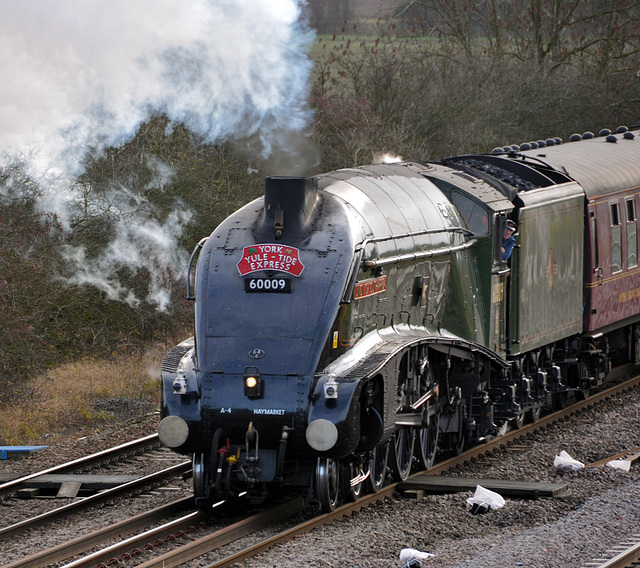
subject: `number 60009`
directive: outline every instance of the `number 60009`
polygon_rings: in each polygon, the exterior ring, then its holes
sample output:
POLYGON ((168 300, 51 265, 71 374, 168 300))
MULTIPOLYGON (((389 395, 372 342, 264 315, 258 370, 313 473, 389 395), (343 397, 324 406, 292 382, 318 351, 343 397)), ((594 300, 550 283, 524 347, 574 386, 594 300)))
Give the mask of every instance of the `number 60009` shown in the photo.
POLYGON ((250 292, 291 292, 291 279, 281 278, 255 277, 251 278, 245 279, 245 291, 250 292))

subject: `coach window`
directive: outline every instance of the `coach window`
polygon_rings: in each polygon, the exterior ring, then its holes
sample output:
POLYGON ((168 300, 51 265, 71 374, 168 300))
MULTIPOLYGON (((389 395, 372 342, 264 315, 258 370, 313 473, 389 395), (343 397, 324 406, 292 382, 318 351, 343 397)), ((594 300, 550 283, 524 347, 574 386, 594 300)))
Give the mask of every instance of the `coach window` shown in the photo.
POLYGON ((630 199, 626 200, 626 209, 627 217, 626 221, 627 253, 627 264, 628 268, 634 267, 638 265, 637 256, 637 227, 636 206, 635 197, 630 199))
POLYGON ((595 212, 591 210, 590 214, 591 230, 591 242, 592 260, 592 264, 595 270, 599 265, 599 254, 598 245, 597 230, 598 228, 595 216, 595 212))
POLYGON ((611 247, 611 263, 612 273, 620 272, 622 269, 622 258, 621 235, 620 212, 619 207, 619 203, 610 203, 611 247))

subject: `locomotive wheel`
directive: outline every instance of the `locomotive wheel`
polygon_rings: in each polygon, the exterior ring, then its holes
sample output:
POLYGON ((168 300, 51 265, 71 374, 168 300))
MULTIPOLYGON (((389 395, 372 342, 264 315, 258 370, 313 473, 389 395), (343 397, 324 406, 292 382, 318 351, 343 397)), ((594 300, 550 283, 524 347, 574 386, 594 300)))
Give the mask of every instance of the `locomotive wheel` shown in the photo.
POLYGON ((418 430, 418 446, 419 444, 418 460, 420 468, 425 469, 429 469, 434 463, 437 450, 437 446, 439 435, 439 414, 429 417, 427 425, 418 430))
POLYGON ((465 440, 464 431, 460 430, 460 431, 454 434, 452 440, 452 451, 453 455, 458 456, 462 454, 464 450, 465 446, 465 440))
POLYGON ((208 461, 204 453, 193 454, 193 485, 195 501, 197 508, 205 511, 211 508, 212 500, 209 484, 209 474, 207 466, 208 461))
POLYGON ((539 405, 527 411, 527 416, 529 423, 533 423, 537 422, 540 418, 542 409, 542 406, 539 405))
POLYGON ((205 478, 204 455, 203 453, 198 453, 193 455, 193 484, 194 494, 196 498, 205 497, 204 493, 206 485, 205 478))
POLYGON ((339 466, 337 460, 330 458, 318 458, 315 477, 316 493, 320 506, 322 512, 330 512, 336 509, 339 496, 339 466))
POLYGON ((388 442, 375 448, 374 449, 372 458, 370 462, 370 474, 368 478, 368 486, 370 491, 374 493, 378 492, 383 486, 386 478, 388 458, 389 454, 390 445, 388 442))
POLYGON ((585 400, 589 397, 590 393, 590 389, 588 388, 584 388, 586 389, 582 389, 575 391, 575 396, 577 401, 581 401, 585 400))
POLYGON ((214 434, 212 441, 211 447, 211 451, 209 463, 210 471, 212 476, 217 472, 218 468, 218 464, 220 457, 218 452, 222 435, 222 429, 218 428, 214 434))
POLYGON ((352 486, 350 481, 360 474, 360 469, 352 462, 350 461, 343 466, 341 478, 344 498, 347 502, 354 502, 358 500, 362 494, 364 485, 362 482, 352 486))
POLYGON ((515 418, 512 419, 511 422, 512 427, 516 430, 520 429, 524 425, 526 417, 526 412, 522 412, 518 413, 515 418))
POLYGON ((415 430, 410 427, 401 427, 396 430, 394 435, 393 452, 393 457, 392 462, 394 478, 398 481, 403 481, 407 479, 411 470, 413 459, 416 434, 415 430))
POLYGON ((552 401, 552 406, 554 410, 562 410, 567 407, 568 401, 568 391, 556 391, 558 392, 553 392, 551 397, 552 401))

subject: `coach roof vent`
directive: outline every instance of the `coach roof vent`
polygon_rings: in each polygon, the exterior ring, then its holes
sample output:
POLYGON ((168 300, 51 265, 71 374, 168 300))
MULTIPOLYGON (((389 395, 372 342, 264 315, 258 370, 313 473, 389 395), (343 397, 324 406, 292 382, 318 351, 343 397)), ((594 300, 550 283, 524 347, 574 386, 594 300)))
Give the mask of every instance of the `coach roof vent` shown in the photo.
POLYGON ((313 177, 287 177, 274 176, 266 178, 265 186, 264 213, 262 228, 263 236, 280 240, 283 236, 292 237, 298 237, 307 232, 310 226, 313 212, 317 199, 317 179, 313 177))

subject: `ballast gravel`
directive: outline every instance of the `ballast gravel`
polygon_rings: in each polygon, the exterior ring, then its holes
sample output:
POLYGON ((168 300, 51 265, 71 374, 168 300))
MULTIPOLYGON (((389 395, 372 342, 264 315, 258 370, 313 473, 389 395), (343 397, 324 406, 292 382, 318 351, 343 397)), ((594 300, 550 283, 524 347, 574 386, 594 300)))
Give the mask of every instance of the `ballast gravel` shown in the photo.
MULTIPOLYGON (((605 466, 589 466, 594 462, 640 447, 640 388, 635 388, 540 431, 532 436, 446 473, 450 476, 566 483, 572 492, 569 496, 534 500, 505 498, 505 506, 485 514, 473 515, 466 509, 466 501, 474 492, 440 495, 429 495, 422 499, 409 499, 399 494, 353 515, 295 538, 237 566, 250 568, 347 567, 368 568, 401 567, 400 553, 405 547, 433 554, 422 566, 432 568, 508 568, 515 567, 546 568, 580 568, 595 559, 605 556, 613 546, 640 532, 640 464, 634 464, 628 472, 605 466), (579 471, 559 470, 554 467, 554 458, 563 450, 588 466, 579 471)), ((49 449, 29 459, 4 461, 0 465, 1 472, 15 471, 25 474, 155 432, 159 416, 153 413, 125 423, 85 433, 79 438, 50 438, 35 443, 49 444, 49 449)), ((3 544, 2 565, 34 551, 35 546, 51 546, 61 533, 82 533, 113 523, 122 518, 122 510, 117 506, 106 505, 99 510, 43 529, 38 535, 25 535, 3 544)), ((191 490, 188 482, 152 497, 148 505, 180 497, 191 490)), ((23 503, 12 499, 3 501, 1 526, 7 526, 23 503)), ((207 566, 210 560, 198 560, 184 565, 190 567, 207 566)), ((51 507, 45 502, 31 499, 30 508, 51 507)))
POLYGON ((555 456, 563 450, 582 463, 589 464, 640 446, 640 389, 634 389, 616 397, 612 400, 579 413, 532 436, 530 440, 518 443, 444 474, 465 477, 567 483, 572 493, 567 497, 531 500, 506 498, 504 507, 481 515, 473 515, 466 509, 466 501, 474 492, 443 495, 431 495, 419 501, 397 496, 383 504, 363 510, 353 516, 306 534, 241 565, 250 568, 292 568, 301 566, 374 568, 400 566, 400 551, 405 548, 431 553, 433 557, 421 561, 423 568, 580 568, 593 560, 607 555, 613 546, 640 532, 640 464, 634 464, 628 472, 606 466, 588 467, 578 471, 558 470, 553 465, 555 456))

